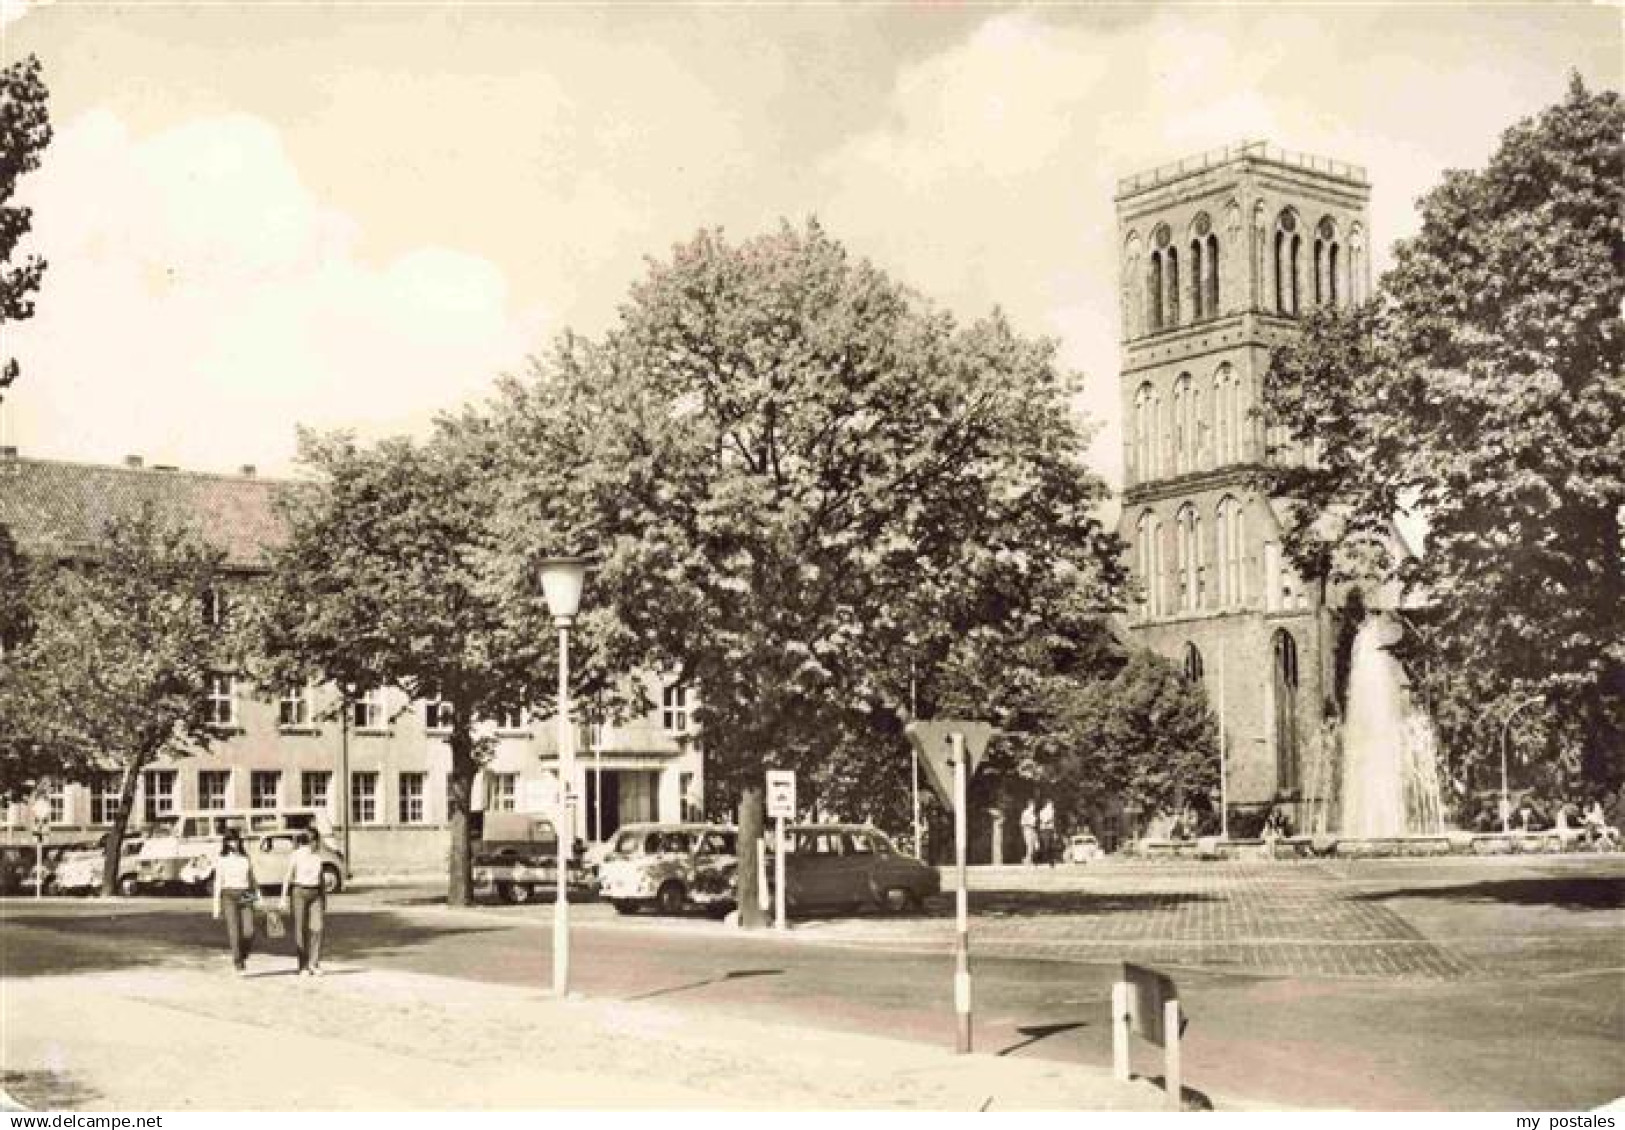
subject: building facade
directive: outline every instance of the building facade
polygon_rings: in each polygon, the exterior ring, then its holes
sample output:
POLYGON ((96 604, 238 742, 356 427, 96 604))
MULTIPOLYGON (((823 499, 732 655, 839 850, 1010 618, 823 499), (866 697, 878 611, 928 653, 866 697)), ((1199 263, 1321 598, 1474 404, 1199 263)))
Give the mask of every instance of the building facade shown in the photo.
POLYGON ((1304 584, 1281 554, 1282 503, 1263 490, 1260 473, 1270 460, 1313 458, 1266 432, 1257 412, 1261 384, 1273 348, 1297 332, 1298 319, 1315 306, 1357 303, 1369 293, 1369 186, 1363 169, 1254 143, 1213 151, 1122 180, 1118 192, 1125 474, 1121 534, 1130 546, 1138 600, 1130 615, 1134 640, 1182 665, 1207 688, 1224 733, 1226 793, 1232 816, 1280 805, 1303 827, 1320 787, 1310 753, 1333 689, 1333 630, 1324 594, 1304 584))
MULTIPOLYGON (((439 868, 445 864, 450 751, 437 707, 388 689, 346 706, 330 686, 267 690, 223 671, 211 691, 211 711, 222 738, 209 753, 159 762, 144 773, 137 792, 133 828, 188 809, 312 807, 326 810, 336 830, 348 826, 353 870, 375 873, 439 868), (341 782, 350 785, 347 814, 341 782)), ((91 552, 107 520, 149 504, 172 520, 185 521, 226 554, 226 569, 245 588, 265 569, 264 554, 282 538, 273 500, 288 484, 260 477, 248 466, 237 476, 190 473, 131 460, 120 467, 23 458, 7 447, 0 450, 0 520, 25 556, 63 558, 91 552)), ((641 673, 652 710, 621 724, 575 726, 575 792, 583 798, 579 833, 596 841, 632 821, 696 817, 703 798, 702 759, 691 720, 692 692, 650 673, 641 673)), ((558 785, 556 719, 519 714, 485 723, 496 744, 475 786, 475 810, 523 810, 558 785)), ((51 783, 53 839, 84 839, 108 828, 119 799, 119 779, 112 773, 91 781, 51 783)), ((20 836, 29 826, 24 804, 12 804, 5 813, 7 832, 20 836)), ((230 590, 215 612, 230 615, 230 590)))

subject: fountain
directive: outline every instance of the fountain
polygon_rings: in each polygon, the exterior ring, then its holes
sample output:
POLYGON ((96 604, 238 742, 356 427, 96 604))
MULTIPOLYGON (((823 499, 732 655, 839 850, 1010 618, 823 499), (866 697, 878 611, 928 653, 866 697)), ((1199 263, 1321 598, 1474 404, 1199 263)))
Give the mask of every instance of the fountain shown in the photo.
POLYGON ((1338 833, 1344 837, 1375 838, 1438 834, 1444 830, 1432 724, 1412 703, 1402 666, 1390 649, 1403 632, 1393 616, 1377 612, 1360 628, 1353 643, 1343 747, 1338 833))

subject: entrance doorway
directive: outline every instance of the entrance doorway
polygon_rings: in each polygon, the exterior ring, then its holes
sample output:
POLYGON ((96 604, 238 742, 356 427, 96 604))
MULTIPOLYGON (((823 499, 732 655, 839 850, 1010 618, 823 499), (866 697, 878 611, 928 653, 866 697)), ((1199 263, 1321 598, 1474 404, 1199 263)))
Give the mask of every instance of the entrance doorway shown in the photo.
POLYGON ((589 768, 586 772, 586 811, 585 834, 590 840, 601 841, 615 833, 623 824, 652 821, 658 818, 658 790, 659 772, 654 770, 607 769, 600 771, 589 768))

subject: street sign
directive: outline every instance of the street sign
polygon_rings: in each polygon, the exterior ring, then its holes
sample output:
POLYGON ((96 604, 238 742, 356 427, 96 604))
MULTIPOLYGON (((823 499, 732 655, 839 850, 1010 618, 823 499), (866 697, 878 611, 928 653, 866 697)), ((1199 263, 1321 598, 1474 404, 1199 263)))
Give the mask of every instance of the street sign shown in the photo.
POLYGON ((769 770, 766 775, 766 786, 767 796, 766 815, 770 818, 794 819, 796 814, 796 777, 793 771, 769 770))
POLYGON ((1167 1037, 1164 1024, 1167 1002, 1178 1000, 1178 991, 1171 978, 1154 970, 1124 962, 1122 966, 1122 982, 1128 985, 1127 1014, 1131 1031, 1159 1048, 1165 1046, 1167 1037))
POLYGON ((967 777, 974 774, 989 741, 997 732, 989 723, 963 719, 944 718, 912 722, 904 731, 919 753, 926 768, 929 783, 943 803, 950 809, 954 808, 951 736, 956 733, 962 735, 967 761, 967 777))

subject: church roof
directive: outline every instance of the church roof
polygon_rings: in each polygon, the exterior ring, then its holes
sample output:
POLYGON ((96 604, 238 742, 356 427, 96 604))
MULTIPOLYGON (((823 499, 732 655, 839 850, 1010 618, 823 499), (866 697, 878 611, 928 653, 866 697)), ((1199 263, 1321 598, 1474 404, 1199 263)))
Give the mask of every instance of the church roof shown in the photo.
POLYGON ((25 555, 77 556, 95 549, 109 520, 134 514, 148 504, 163 518, 190 526, 204 540, 225 553, 228 567, 249 570, 263 568, 265 552, 281 544, 286 533, 273 504, 276 497, 296 485, 284 480, 190 472, 167 468, 87 464, 22 457, 0 448, 0 527, 5 527, 25 555))

